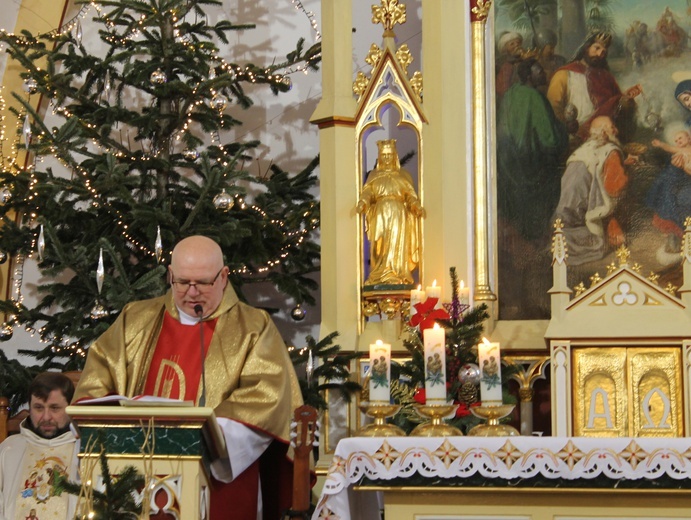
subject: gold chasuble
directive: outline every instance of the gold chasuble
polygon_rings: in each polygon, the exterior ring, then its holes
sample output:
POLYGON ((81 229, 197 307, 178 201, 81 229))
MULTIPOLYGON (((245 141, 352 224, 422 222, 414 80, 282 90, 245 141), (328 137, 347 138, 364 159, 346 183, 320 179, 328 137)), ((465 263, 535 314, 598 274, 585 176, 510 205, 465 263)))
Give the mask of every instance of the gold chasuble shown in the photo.
MULTIPOLYGON (((215 409, 216 417, 232 419, 276 438, 258 462, 226 486, 243 486, 243 478, 256 486, 257 478, 250 473, 252 468, 260 469, 264 518, 279 518, 282 512, 289 507, 292 494, 292 451, 289 447, 290 422, 294 410, 302 404, 301 391, 286 347, 277 329, 266 312, 240 302, 232 287, 228 283, 219 307, 209 316, 204 318, 205 338, 209 338, 204 364, 206 383, 206 405, 215 409)), ((147 393, 168 397, 197 401, 199 395, 200 359, 199 327, 179 325, 179 315, 170 290, 163 297, 127 304, 115 322, 90 346, 86 363, 74 395, 74 401, 116 394, 132 397, 147 393)), ((216 487, 211 496, 212 509, 211 520, 222 520, 227 515, 214 513, 214 509, 225 512, 238 510, 237 500, 246 493, 232 491, 227 495, 216 487), (215 506, 215 494, 223 503, 215 506)))
MULTIPOLYGON (((201 338, 199 325, 184 325, 165 312, 164 321, 151 364, 143 394, 168 398, 192 401, 198 404, 202 389, 200 384, 201 378, 201 338)), ((202 322, 201 326, 204 327, 204 346, 205 358, 217 319, 202 322)))

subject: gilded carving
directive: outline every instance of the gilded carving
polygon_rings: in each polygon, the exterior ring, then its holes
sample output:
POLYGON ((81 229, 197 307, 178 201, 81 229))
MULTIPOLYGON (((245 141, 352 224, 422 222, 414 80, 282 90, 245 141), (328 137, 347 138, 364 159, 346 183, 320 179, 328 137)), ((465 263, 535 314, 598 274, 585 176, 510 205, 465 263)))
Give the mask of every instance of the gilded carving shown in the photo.
POLYGON ((622 266, 626 265, 630 256, 630 250, 623 245, 617 249, 615 253, 617 257, 619 260, 620 266, 622 266))
POLYGON ((364 93, 370 80, 361 71, 357 73, 356 78, 353 84, 353 91, 357 96, 359 100, 364 93))
POLYGON ((591 284, 590 287, 593 287, 597 285, 602 279, 599 273, 598 274, 597 272, 592 275, 589 278, 591 284))
POLYGON ((471 9, 472 14, 476 17, 478 21, 486 20, 488 14, 491 7, 491 0, 477 0, 476 6, 471 9))
POLYGON ((586 290, 586 288, 583 282, 581 282, 574 287, 575 295, 577 297, 584 293, 586 290))
POLYGON ((408 70, 408 66, 413 62, 413 58, 411 53, 407 44, 402 44, 399 48, 396 53, 396 58, 406 74, 407 74, 408 70))
POLYGON ((416 71, 410 81, 411 88, 416 95, 419 101, 422 97, 423 83, 422 74, 418 71, 416 71))
POLYGON ((385 30, 385 34, 391 31, 396 23, 401 24, 405 23, 406 19, 406 8, 405 4, 399 4, 397 0, 381 0, 381 6, 372 5, 372 23, 381 23, 385 30))
POLYGON ((378 64, 381 59, 383 53, 382 49, 373 43, 370 48, 369 52, 364 61, 369 64, 373 69, 378 64))

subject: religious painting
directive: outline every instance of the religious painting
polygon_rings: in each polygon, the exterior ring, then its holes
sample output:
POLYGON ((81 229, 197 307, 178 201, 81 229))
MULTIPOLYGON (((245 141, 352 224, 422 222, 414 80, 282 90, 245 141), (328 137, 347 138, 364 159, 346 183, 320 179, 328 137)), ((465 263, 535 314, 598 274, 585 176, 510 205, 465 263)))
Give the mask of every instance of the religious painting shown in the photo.
POLYGON ((567 241, 570 288, 582 282, 589 287, 589 277, 606 275, 621 245, 629 249, 643 276, 653 275, 661 286, 679 287, 681 280, 681 240, 686 218, 691 216, 691 7, 689 0, 654 2, 646 0, 496 0, 494 7, 494 99, 496 158, 498 291, 500 320, 550 319, 549 291, 552 281, 550 245, 555 220, 560 220, 567 241))

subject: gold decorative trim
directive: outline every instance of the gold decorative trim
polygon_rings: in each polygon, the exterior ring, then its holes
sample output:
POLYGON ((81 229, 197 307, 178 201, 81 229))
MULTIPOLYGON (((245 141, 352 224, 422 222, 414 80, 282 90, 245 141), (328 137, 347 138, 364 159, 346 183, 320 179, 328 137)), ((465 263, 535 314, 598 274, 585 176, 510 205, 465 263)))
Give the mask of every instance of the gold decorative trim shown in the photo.
MULTIPOLYGON (((190 461, 194 462, 202 460, 203 456, 181 455, 155 455, 147 456, 147 458, 151 458, 154 460, 165 460, 186 461, 190 461)), ((113 453, 111 454, 106 454, 107 459, 118 460, 124 459, 131 460, 143 460, 143 455, 140 453, 125 454, 119 453, 113 453)), ((77 456, 81 459, 97 459, 101 456, 99 453, 95 454, 88 454, 84 453, 77 456)))
POLYGON ((476 285, 474 295, 475 301, 493 301, 497 299, 490 286, 489 223, 489 180, 487 158, 487 128, 486 119, 487 111, 486 107, 485 56, 485 23, 471 23, 472 37, 472 88, 473 166, 474 188, 475 255, 476 285))

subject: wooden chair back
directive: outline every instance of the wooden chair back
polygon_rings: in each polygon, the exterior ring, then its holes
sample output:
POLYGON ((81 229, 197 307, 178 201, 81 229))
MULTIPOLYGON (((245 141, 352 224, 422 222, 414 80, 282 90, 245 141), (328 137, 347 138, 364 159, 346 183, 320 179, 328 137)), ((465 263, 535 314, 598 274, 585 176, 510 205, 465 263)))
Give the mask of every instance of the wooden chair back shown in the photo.
POLYGON ((316 444, 318 411, 313 407, 308 405, 303 405, 295 410, 292 426, 291 443, 294 449, 293 474, 293 495, 291 508, 286 512, 284 519, 298 518, 309 519, 310 515, 311 495, 311 479, 310 458, 313 448, 316 444))

